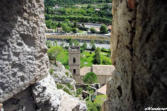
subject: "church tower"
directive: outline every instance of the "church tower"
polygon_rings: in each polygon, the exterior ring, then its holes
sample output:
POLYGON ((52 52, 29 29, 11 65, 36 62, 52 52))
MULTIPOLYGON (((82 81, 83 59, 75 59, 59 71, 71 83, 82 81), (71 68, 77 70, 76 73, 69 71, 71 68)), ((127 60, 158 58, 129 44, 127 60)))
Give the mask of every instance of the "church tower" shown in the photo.
POLYGON ((81 77, 80 76, 80 47, 78 46, 71 46, 71 48, 70 46, 68 50, 69 52, 69 64, 70 70, 73 75, 74 78, 77 82, 77 78, 81 77))

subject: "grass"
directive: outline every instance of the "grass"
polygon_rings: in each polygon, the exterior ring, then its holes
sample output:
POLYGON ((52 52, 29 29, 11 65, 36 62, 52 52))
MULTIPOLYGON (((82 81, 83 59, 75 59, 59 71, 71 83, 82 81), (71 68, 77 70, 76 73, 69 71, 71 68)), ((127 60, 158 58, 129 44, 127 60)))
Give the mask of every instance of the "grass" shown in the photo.
POLYGON ((101 64, 106 65, 111 65, 112 64, 110 54, 107 52, 102 52, 100 53, 101 59, 101 64))
POLYGON ((64 65, 66 69, 69 69, 68 62, 68 50, 66 49, 65 48, 61 54, 57 56, 56 60, 60 62, 64 65))
POLYGON ((96 98, 94 102, 99 105, 102 105, 107 98, 107 96, 105 95, 99 95, 97 96, 96 97, 96 98))
MULTIPOLYGON (((86 66, 89 67, 93 65, 93 62, 95 53, 93 52, 91 53, 87 51, 83 51, 85 52, 81 53, 81 59, 80 63, 81 61, 80 66, 82 67, 86 66)), ((108 52, 102 52, 100 53, 101 59, 101 65, 111 65, 112 64, 111 61, 110 53, 108 52)))
POLYGON ((91 53, 87 51, 83 51, 85 52, 81 53, 80 64, 81 67, 88 66, 88 67, 92 66, 94 58, 95 53, 93 52, 91 53))

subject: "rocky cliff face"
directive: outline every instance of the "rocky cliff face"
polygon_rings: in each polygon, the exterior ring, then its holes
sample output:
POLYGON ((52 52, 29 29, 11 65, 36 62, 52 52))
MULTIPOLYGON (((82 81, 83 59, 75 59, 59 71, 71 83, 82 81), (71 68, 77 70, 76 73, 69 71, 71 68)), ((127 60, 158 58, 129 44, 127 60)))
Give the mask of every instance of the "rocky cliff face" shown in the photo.
MULTIPOLYGON (((47 54, 47 49, 45 43, 45 32, 44 11, 44 7, 43 0, 1 0, 0 5, 0 103, 3 103, 5 111, 86 111, 86 107, 85 103, 76 98, 73 97, 66 93, 62 90, 58 90, 55 83, 54 79, 48 73, 49 68, 49 64, 47 54)), ((56 68, 55 71, 59 72, 56 68)))
POLYGON ((33 85, 8 100, 4 102, 4 107, 5 111, 86 111, 87 109, 85 102, 79 100, 79 99, 72 96, 68 94, 62 90, 57 89, 55 82, 52 76, 50 75, 47 76, 47 77, 33 85))
POLYGON ((63 66, 60 62, 56 62, 56 67, 55 65, 51 65, 50 67, 50 71, 51 75, 53 78, 56 84, 58 89, 62 89, 68 93, 74 96, 75 96, 76 92, 76 86, 75 88, 76 83, 77 82, 73 79, 72 74, 69 70, 65 69, 64 64, 63 66))
POLYGON ((167 54, 165 50, 167 47, 167 40, 166 36, 167 26, 167 1, 163 0, 113 0, 113 21, 112 44, 112 61, 116 68, 115 72, 113 75, 112 79, 108 84, 108 88, 107 92, 108 96, 108 101, 105 102, 104 107, 104 111, 133 111, 137 110, 138 111, 142 111, 148 107, 166 107, 167 101, 167 74, 166 70, 167 62, 167 54))
POLYGON ((2 102, 8 99, 19 92, 24 90, 25 89, 30 85, 43 78, 47 75, 48 69, 48 59, 46 53, 47 50, 45 44, 45 34, 44 13, 44 9, 43 0, 33 0, 29 1, 25 0, 1 0, 0 7, 0 102, 2 102))

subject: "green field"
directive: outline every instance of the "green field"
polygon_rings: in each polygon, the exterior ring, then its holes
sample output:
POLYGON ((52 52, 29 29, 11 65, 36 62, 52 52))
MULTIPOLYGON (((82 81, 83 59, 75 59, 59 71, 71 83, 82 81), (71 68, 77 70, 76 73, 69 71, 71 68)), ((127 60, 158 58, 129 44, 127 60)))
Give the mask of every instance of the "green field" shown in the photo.
MULTIPOLYGON (((87 66, 91 67, 89 66, 92 66, 94 58, 95 52, 91 52, 85 51, 82 53, 81 52, 81 57, 80 62, 81 60, 80 66, 82 67, 87 66)), ((110 54, 109 52, 101 52, 100 54, 101 64, 104 65, 111 65, 111 61, 110 54), (106 61, 106 63, 104 62, 102 61, 106 61), (109 58, 108 56, 109 54, 109 58)))

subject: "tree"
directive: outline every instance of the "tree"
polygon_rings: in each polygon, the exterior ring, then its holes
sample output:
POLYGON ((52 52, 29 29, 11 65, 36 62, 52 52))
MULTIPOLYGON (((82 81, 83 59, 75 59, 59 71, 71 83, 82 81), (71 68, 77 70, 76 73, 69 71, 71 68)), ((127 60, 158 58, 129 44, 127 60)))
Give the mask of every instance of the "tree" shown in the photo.
POLYGON ((48 52, 47 52, 50 60, 55 60, 56 61, 57 56, 61 54, 62 54, 63 50, 63 48, 59 46, 55 46, 51 47, 49 50, 48 48, 48 52))
POLYGON ((68 25, 64 23, 63 25, 62 23, 62 27, 63 31, 68 33, 72 30, 71 29, 68 25))
POLYGON ((92 27, 93 28, 90 28, 91 33, 96 33, 96 29, 92 27))
POLYGON ((101 63, 100 52, 100 48, 97 48, 95 51, 94 62, 93 60, 94 64, 100 64, 101 63))
POLYGON ((91 50, 94 51, 96 49, 95 42, 94 40, 91 40, 91 47, 92 45, 91 50))
POLYGON ((86 50, 87 49, 87 45, 85 41, 81 48, 83 48, 83 50, 86 50))
POLYGON ((88 84, 92 84, 97 82, 97 77, 95 73, 91 72, 90 72, 86 74, 83 78, 84 83, 88 84))
POLYGON ((107 31, 107 26, 103 24, 100 28, 100 32, 101 34, 105 34, 109 31, 107 31))
POLYGON ((70 39, 67 39, 67 41, 69 44, 69 46, 72 46, 74 44, 74 40, 72 38, 68 38, 70 39))
POLYGON ((61 27, 61 23, 59 21, 57 27, 61 27))
POLYGON ((46 45, 49 49, 50 48, 54 45, 52 45, 52 41, 50 40, 49 40, 47 42, 46 40, 46 45))
POLYGON ((73 41, 74 46, 79 46, 80 45, 78 41, 76 40, 73 41))
POLYGON ((93 44, 91 49, 92 51, 96 50, 96 48, 95 44, 93 44))
POLYGON ((73 25, 74 28, 78 27, 77 26, 77 22, 74 22, 73 25))
POLYGON ((78 32, 77 28, 72 28, 72 32, 75 33, 77 33, 78 32))

